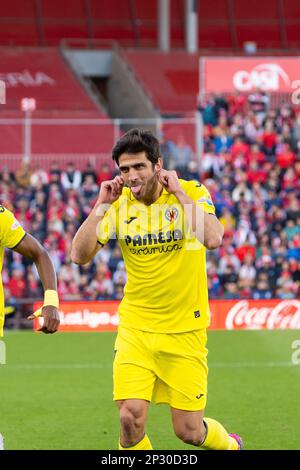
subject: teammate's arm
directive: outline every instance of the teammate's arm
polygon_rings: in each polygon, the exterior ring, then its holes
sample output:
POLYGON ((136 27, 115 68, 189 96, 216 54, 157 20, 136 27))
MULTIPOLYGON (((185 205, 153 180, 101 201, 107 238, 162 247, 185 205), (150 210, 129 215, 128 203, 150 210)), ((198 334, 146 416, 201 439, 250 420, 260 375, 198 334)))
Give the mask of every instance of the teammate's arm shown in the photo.
MULTIPOLYGON (((26 235, 18 245, 12 249, 25 257, 31 259, 36 265, 45 293, 47 291, 52 291, 52 297, 57 292, 57 282, 54 268, 50 258, 47 252, 37 240, 28 233, 26 235)), ((44 319, 44 323, 39 331, 43 331, 45 333, 54 333, 58 328, 60 321, 59 322, 58 305, 58 298, 52 303, 57 303, 57 306, 51 305, 43 306, 41 314, 44 319)), ((33 319, 35 315, 31 315, 28 319, 33 319)), ((51 301, 47 303, 51 303, 51 301)))
POLYGON ((92 259, 102 246, 98 240, 97 227, 102 220, 108 207, 120 197, 125 182, 122 177, 118 176, 110 181, 106 181, 102 183, 97 201, 94 207, 88 217, 78 230, 73 240, 71 248, 71 259, 74 263, 82 265, 87 263, 92 259))
POLYGON ((206 248, 211 250, 217 248, 221 245, 224 232, 224 228, 217 218, 205 212, 202 208, 198 206, 192 198, 188 196, 188 195, 181 186, 176 171, 168 171, 163 169, 158 173, 159 180, 169 193, 174 194, 177 198, 182 206, 188 208, 185 212, 190 227, 197 238, 206 248))

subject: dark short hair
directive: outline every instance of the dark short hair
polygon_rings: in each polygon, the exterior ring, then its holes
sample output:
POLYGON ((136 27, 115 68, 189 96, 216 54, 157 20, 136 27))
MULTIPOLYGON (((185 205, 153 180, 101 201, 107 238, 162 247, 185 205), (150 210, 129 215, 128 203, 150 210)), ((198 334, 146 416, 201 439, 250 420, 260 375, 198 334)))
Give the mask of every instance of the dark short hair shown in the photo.
POLYGON ((119 165, 119 158, 123 153, 132 154, 136 154, 141 152, 145 152, 148 159, 150 161, 154 164, 156 164, 161 156, 160 151, 160 147, 158 139, 149 131, 141 129, 135 128, 130 130, 117 142, 112 151, 112 159, 119 165))

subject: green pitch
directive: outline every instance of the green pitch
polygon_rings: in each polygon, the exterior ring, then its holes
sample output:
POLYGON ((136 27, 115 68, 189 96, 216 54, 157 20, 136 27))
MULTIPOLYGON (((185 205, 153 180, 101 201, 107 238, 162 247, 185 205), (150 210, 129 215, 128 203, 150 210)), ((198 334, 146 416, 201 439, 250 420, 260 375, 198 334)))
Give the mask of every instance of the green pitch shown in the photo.
MULTIPOLYGON (((57 334, 49 336, 27 332, 7 332, 5 337, 7 365, 0 365, 0 432, 5 435, 6 449, 115 449, 118 439, 118 414, 112 399, 112 370, 114 334, 106 333, 57 334)), ((291 361, 293 340, 300 340, 300 330, 288 331, 254 331, 230 332, 214 331, 209 333, 209 397, 206 415, 221 421, 229 432, 239 433, 243 437, 246 449, 300 449, 300 409, 299 404, 300 382, 300 365, 292 365, 291 361)), ((169 410, 165 405, 151 405, 147 430, 155 449, 187 449, 195 451, 193 447, 184 445, 173 435, 169 410)))

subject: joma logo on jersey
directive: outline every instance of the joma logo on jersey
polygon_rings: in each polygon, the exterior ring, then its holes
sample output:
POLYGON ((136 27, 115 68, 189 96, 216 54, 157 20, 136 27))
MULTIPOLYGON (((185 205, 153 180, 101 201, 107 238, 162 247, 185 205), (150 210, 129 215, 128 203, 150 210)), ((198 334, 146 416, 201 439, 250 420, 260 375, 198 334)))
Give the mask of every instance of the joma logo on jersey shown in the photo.
POLYGON ((179 212, 177 208, 168 208, 165 212, 165 216, 168 221, 171 222, 177 219, 179 214, 179 212))
POLYGON ((132 237, 128 235, 124 238, 127 245, 138 246, 146 246, 167 243, 174 241, 183 240, 183 235, 181 230, 175 230, 173 231, 162 232, 156 233, 152 233, 146 234, 142 236, 138 234, 133 236, 132 237))

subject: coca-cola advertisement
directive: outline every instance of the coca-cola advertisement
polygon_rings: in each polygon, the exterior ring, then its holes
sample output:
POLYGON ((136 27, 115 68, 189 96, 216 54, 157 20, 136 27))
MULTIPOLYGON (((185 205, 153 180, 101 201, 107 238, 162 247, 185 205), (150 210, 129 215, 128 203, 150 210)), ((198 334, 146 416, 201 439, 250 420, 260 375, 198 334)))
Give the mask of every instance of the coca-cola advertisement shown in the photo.
MULTIPOLYGON (((300 329, 300 299, 282 300, 272 300, 213 300, 210 302, 211 316, 211 324, 209 328, 212 330, 217 329, 236 330, 281 329, 300 329)), ((70 332, 74 331, 78 332, 99 331, 116 331, 118 324, 118 311, 119 301, 101 301, 97 302, 62 302, 60 305, 60 331, 70 332)), ((42 317, 35 320, 34 327, 36 331, 43 323, 42 317)), ((40 307, 40 304, 36 304, 35 309, 40 307)))
POLYGON ((211 324, 210 329, 220 329, 233 330, 250 329, 254 330, 261 329, 300 329, 300 300, 296 299, 286 300, 281 300, 258 300, 220 301, 210 301, 211 315, 211 324))
POLYGON ((199 82, 200 94, 211 92, 239 92, 248 93, 259 89, 266 92, 292 92, 293 82, 299 80, 299 71, 300 59, 296 57, 285 58, 275 57, 265 57, 259 58, 255 57, 243 58, 231 58, 201 58, 199 64, 199 82))

